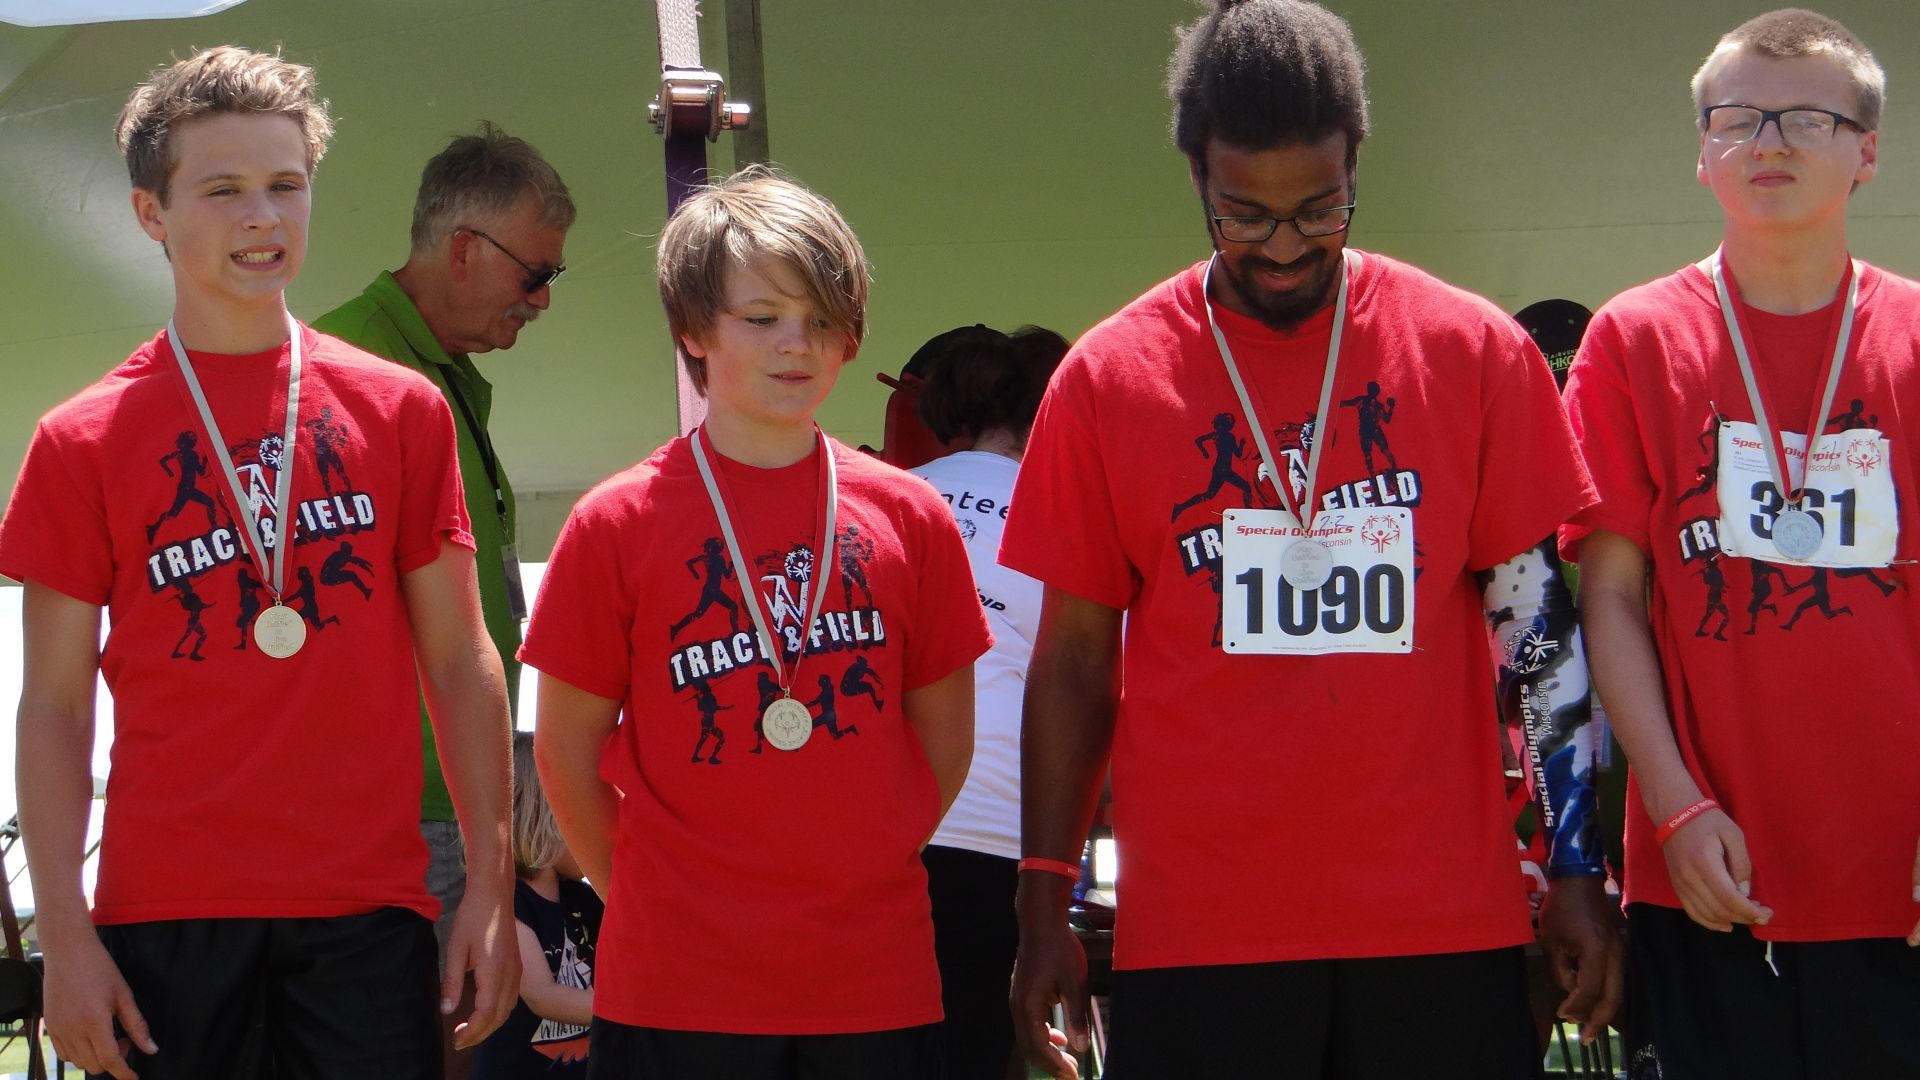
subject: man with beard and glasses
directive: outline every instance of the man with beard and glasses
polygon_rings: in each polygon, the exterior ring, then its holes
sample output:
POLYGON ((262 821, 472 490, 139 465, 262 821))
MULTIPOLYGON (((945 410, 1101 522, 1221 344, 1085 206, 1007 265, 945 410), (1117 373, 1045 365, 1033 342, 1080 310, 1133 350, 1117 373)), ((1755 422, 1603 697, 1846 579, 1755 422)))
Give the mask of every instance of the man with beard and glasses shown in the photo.
POLYGON ((1493 305, 1392 258, 1347 248, 1359 145, 1369 128, 1361 58, 1342 19, 1301 0, 1225 2, 1183 32, 1169 71, 1176 143, 1186 158, 1214 250, 1084 335, 1054 377, 1031 437, 1000 559, 1047 586, 1024 707, 1021 949, 1011 997, 1018 1036, 1031 1063, 1061 1078, 1076 1071, 1046 1019, 1055 1001, 1066 1006, 1068 1042, 1086 1045, 1084 958, 1065 918, 1081 848, 1110 763, 1114 831, 1126 867, 1115 947, 1109 1075, 1384 1075, 1534 1076, 1541 1070, 1521 947, 1531 936, 1490 699, 1548 764, 1535 788, 1552 841, 1542 934, 1567 998, 1559 1010, 1598 1035, 1619 997, 1619 956, 1594 822, 1585 666, 1551 536, 1594 499, 1545 362, 1521 328, 1493 305), (1230 464, 1192 453, 1226 413, 1253 448, 1230 464), (1253 494, 1213 473, 1232 467, 1253 494))
MULTIPOLYGON (((551 287, 564 268, 561 249, 577 214, 566 184, 532 145, 484 122, 477 133, 456 138, 426 165, 413 210, 410 254, 402 269, 380 273, 363 293, 314 322, 315 328, 424 374, 438 386, 455 413, 462 478, 477 551, 475 563, 486 626, 505 667, 511 703, 517 714, 518 652, 525 609, 516 550, 514 496, 487 431, 493 390, 470 358, 472 354, 513 348, 521 329, 551 305, 551 287)), ((464 889, 462 843, 447 785, 435 763, 433 732, 422 717, 426 766, 420 825, 432 855, 427 885, 443 906, 437 928, 443 961, 449 932, 464 889)), ((448 1076, 465 1076, 468 1054, 452 1055, 449 1029, 448 1076)))

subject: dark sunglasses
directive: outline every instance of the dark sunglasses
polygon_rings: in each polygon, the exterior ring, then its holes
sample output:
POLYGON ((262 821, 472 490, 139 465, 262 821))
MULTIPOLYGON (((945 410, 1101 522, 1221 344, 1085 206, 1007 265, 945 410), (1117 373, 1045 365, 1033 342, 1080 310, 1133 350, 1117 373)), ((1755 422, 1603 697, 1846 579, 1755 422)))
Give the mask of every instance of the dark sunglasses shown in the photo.
POLYGON ((566 271, 565 264, 549 269, 538 269, 528 264, 487 233, 478 229, 468 228, 463 230, 487 241, 527 272, 524 292, 529 295, 551 285, 566 271))

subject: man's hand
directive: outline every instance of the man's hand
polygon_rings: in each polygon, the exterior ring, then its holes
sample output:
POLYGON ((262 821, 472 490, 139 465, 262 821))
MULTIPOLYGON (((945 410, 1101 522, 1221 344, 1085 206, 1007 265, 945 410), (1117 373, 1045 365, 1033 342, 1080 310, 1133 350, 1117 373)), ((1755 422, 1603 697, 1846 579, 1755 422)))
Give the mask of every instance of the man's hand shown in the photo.
POLYGON ((125 1059, 133 1044, 149 1055, 158 1051, 129 987, 111 958, 96 938, 81 937, 47 961, 43 995, 45 1028, 59 1059, 80 1066, 87 1074, 105 1074, 120 1080, 137 1080, 137 1074, 125 1059), (128 1037, 116 1037, 112 1028, 116 1018, 128 1037))
POLYGON ((1088 1042, 1085 952, 1063 917, 1056 924, 1050 921, 1042 928, 1023 921, 1010 998, 1017 1045, 1026 1063, 1059 1080, 1075 1080, 1078 1076, 1077 1061, 1065 1048, 1069 1041, 1076 1050, 1085 1051, 1088 1042), (1067 1029, 1064 1034, 1050 1024, 1054 1004, 1062 1005, 1067 1029))
POLYGON ((1606 1026, 1617 1013, 1623 997, 1623 953, 1617 927, 1619 918, 1618 907, 1606 894, 1603 875, 1586 875, 1551 879, 1540 913, 1540 937, 1553 979, 1568 995, 1556 1012, 1561 1019, 1579 1022, 1581 1042, 1588 1043, 1605 1034, 1606 1026))
POLYGON ((461 997, 466 972, 472 971, 476 990, 472 1014, 455 1027, 455 1050, 476 1046, 504 1022, 517 999, 521 966, 508 895, 495 886, 481 886, 470 876, 468 888, 456 913, 448 947, 446 968, 441 989, 441 1013, 451 1015, 461 997))
POLYGON ((1772 910, 1750 899, 1751 869, 1743 832, 1724 811, 1716 808, 1702 813, 1676 830, 1664 845, 1663 852, 1671 880, 1687 912, 1694 921, 1708 929, 1730 932, 1733 924, 1763 925, 1771 918, 1772 910))

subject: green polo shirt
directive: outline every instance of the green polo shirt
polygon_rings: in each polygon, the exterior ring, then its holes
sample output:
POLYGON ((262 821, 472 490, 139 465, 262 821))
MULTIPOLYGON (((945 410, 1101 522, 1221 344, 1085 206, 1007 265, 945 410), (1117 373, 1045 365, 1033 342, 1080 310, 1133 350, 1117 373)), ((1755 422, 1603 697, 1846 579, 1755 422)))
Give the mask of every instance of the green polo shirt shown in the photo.
MULTIPOLYGON (((491 406, 491 387, 465 354, 447 355, 430 331, 417 309, 389 272, 382 272, 361 295, 311 323, 313 328, 427 375, 447 396, 457 430, 459 462, 476 551, 477 576, 486 626, 505 666, 510 705, 517 716, 518 650, 522 629, 510 610, 501 552, 515 537, 514 497, 508 480, 496 461, 501 511, 487 470, 483 441, 491 406), (461 397, 472 415, 473 425, 458 404, 461 397)), ((423 704, 421 713, 424 766, 421 818, 449 822, 456 818, 435 747, 433 732, 423 704)))

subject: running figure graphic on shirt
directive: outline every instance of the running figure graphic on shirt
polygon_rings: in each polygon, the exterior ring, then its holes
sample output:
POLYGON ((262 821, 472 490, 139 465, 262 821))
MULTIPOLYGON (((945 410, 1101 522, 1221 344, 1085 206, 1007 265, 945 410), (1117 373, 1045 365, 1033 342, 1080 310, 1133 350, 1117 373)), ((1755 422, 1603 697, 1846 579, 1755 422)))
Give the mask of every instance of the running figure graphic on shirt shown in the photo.
POLYGON ((1859 429, 1879 428, 1879 415, 1865 416, 1864 411, 1864 403, 1862 399, 1851 399, 1850 408, 1828 419, 1826 425, 1830 429, 1837 427, 1840 432, 1859 429))
POLYGON ((1170 520, 1177 521, 1184 512, 1213 499, 1229 484, 1240 491, 1246 504, 1253 505, 1255 500, 1252 485, 1234 469, 1234 462, 1248 458, 1248 442, 1233 435, 1236 423, 1232 413, 1223 412, 1216 415, 1212 423, 1212 430, 1195 438, 1194 444, 1203 458, 1211 460, 1213 464, 1206 491, 1174 506, 1170 520))
POLYGON ((336 625, 340 623, 338 616, 331 615, 322 617, 319 607, 315 578, 308 567, 300 567, 297 572, 298 588, 286 597, 286 602, 297 609, 302 616, 318 631, 328 625, 336 625))
POLYGON ((850 698, 859 695, 867 696, 872 701, 877 712, 884 712, 884 705, 877 692, 882 681, 869 664, 865 655, 858 655, 842 675, 839 685, 840 694, 850 698))
POLYGON ((722 764, 719 754, 726 740, 725 732, 717 725, 717 712, 732 710, 734 706, 719 704, 712 688, 706 680, 694 681, 695 704, 700 713, 700 735, 693 752, 692 763, 700 763, 703 759, 701 754, 710 737, 715 745, 704 760, 713 765, 722 764))
POLYGON ((1753 636, 1757 631, 1758 613, 1763 610, 1772 611, 1777 618, 1780 614, 1778 607, 1772 601, 1777 580, 1783 596, 1791 583, 1783 570, 1776 566, 1763 560, 1751 559, 1746 560, 1752 572, 1752 591, 1747 610, 1750 616, 1750 625, 1744 634, 1753 636))
POLYGON ((843 728, 839 726, 836 708, 836 697, 834 683, 829 675, 821 675, 818 680, 819 696, 805 703, 810 708, 818 707, 820 711, 812 725, 817 728, 825 725, 834 740, 839 740, 843 735, 858 735, 857 725, 848 725, 843 728))
POLYGON ((323 406, 318 417, 308 421, 303 426, 308 430, 314 449, 315 467, 328 495, 335 493, 331 476, 338 473, 342 487, 351 490, 351 485, 339 450, 347 443, 348 431, 344 425, 334 420, 330 406, 323 406))
POLYGON ((1863 577, 1879 591, 1883 597, 1889 597, 1905 583, 1899 579, 1884 581, 1877 576, 1872 568, 1864 567, 1850 567, 1832 569, 1832 577, 1841 579, 1863 577))
POLYGON ((174 599, 181 604, 187 615, 186 628, 176 643, 171 654, 174 659, 186 658, 195 661, 204 661, 201 650, 209 636, 201 621, 201 614, 215 605, 206 601, 193 591, 189 579, 182 578, 173 584, 179 592, 174 599), (190 653, 183 657, 182 649, 190 636, 195 639, 190 653))
POLYGON ((359 567, 372 576, 374 568, 370 562, 354 555, 351 542, 343 540, 338 548, 323 562, 319 577, 320 584, 331 586, 350 584, 363 594, 363 599, 370 600, 372 589, 350 567, 359 567))
POLYGON ((1360 444, 1367 471, 1372 476, 1380 472, 1375 466, 1373 452, 1376 446, 1386 456, 1388 470, 1398 470, 1385 433, 1385 425, 1392 421, 1395 408, 1395 398, 1388 397, 1382 402, 1380 397, 1381 389, 1377 382, 1368 381, 1366 394, 1341 401, 1341 406, 1357 408, 1360 444))
POLYGON ((854 586, 857 585, 865 597, 867 607, 874 607, 874 597, 865 572, 865 565, 873 559, 875 552, 874 544, 870 539, 862 535, 857 525, 850 524, 838 532, 836 539, 837 559, 840 570, 846 607, 851 611, 854 607, 853 596, 854 586))
POLYGON ((265 586, 254 574, 249 566, 242 562, 237 567, 240 611, 235 624, 238 631, 238 641, 233 649, 243 651, 248 647, 250 628, 263 606, 261 595, 265 590, 265 586))
POLYGON ((781 688, 770 672, 763 667, 758 672, 757 686, 759 697, 755 712, 754 729, 756 744, 749 752, 755 754, 761 754, 766 744, 764 732, 764 718, 769 706, 784 696, 781 688))
POLYGON ((685 562, 690 575, 702 581, 701 593, 695 610, 670 628, 670 640, 678 639, 678 634, 716 604, 727 611, 731 633, 740 632, 740 608, 725 594, 723 582, 735 578, 721 538, 711 536, 702 542, 702 553, 685 562))
POLYGON ((212 499, 197 488, 197 481, 208 474, 208 460, 197 451, 197 438, 191 431, 181 431, 176 439, 176 450, 159 459, 159 464, 169 477, 177 477, 177 485, 173 504, 147 527, 147 541, 151 543, 162 525, 180 514, 191 503, 199 503, 206 512, 209 530, 217 527, 216 507, 212 499), (173 466, 172 462, 178 462, 177 474, 173 466))
POLYGON ((1708 559, 1703 562, 1699 571, 1707 587, 1706 609, 1696 629, 1696 638, 1709 636, 1706 629, 1708 623, 1716 613, 1720 616, 1720 623, 1711 635, 1715 640, 1726 641, 1724 632, 1730 622, 1730 611, 1725 601, 1726 579, 1717 559, 1708 559))
POLYGON ((1810 593, 1783 625, 1783 629, 1790 630, 1806 612, 1816 608, 1830 620, 1842 614, 1853 615, 1849 606, 1832 607, 1829 589, 1827 568, 1815 566, 1806 582, 1788 588, 1784 594, 1790 594, 1805 589, 1810 593))

